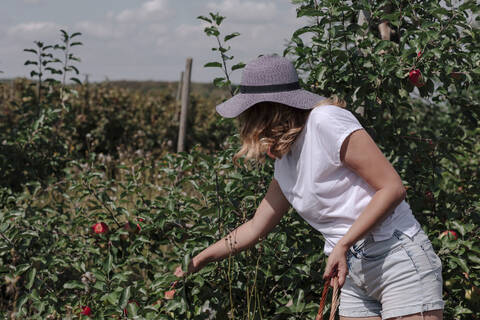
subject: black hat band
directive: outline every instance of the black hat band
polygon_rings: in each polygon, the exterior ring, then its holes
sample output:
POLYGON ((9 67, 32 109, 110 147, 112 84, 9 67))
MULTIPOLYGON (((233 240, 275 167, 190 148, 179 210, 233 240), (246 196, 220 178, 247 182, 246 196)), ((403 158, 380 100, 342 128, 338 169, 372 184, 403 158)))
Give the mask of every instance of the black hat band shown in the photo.
POLYGON ((281 84, 271 85, 249 86, 240 86, 240 93, 249 93, 253 94, 260 93, 270 93, 288 91, 296 90, 301 89, 299 82, 292 82, 294 83, 281 84))

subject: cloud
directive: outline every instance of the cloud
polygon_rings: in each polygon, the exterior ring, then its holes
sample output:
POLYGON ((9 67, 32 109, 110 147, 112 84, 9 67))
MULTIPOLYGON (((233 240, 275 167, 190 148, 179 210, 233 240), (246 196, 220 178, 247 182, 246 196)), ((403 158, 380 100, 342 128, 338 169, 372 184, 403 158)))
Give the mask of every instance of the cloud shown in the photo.
POLYGON ((171 12, 167 5, 167 0, 150 0, 143 3, 140 7, 133 9, 126 9, 120 12, 115 18, 120 23, 141 21, 154 19, 158 19, 163 18, 170 14, 171 12))
POLYGON ((64 28, 64 27, 53 22, 43 21, 37 22, 29 22, 17 24, 7 28, 5 35, 9 40, 15 43, 20 44, 24 46, 34 40, 38 40, 43 41, 48 43, 53 41, 59 37, 59 30, 64 28))
MULTIPOLYGON (((100 8, 93 0, 84 1, 90 8, 98 7, 100 14, 94 17, 86 12, 68 18, 69 22, 60 22, 41 15, 36 21, 22 20, 11 13, 7 14, 0 23, 0 40, 4 45, 0 47, 0 57, 9 57, 1 65, 6 75, 17 74, 27 74, 28 69, 23 66, 23 60, 28 57, 28 53, 21 53, 23 48, 32 46, 32 40, 40 40, 46 43, 57 43, 60 39, 59 29, 81 31, 82 35, 79 39, 85 46, 75 47, 75 54, 82 58, 82 62, 79 66, 81 72, 91 74, 90 80, 101 80, 106 76, 112 79, 119 79, 123 78, 175 80, 184 66, 186 57, 192 56, 194 60, 192 79, 196 81, 210 81, 214 78, 222 75, 220 70, 215 68, 203 68, 204 63, 221 60, 218 52, 210 49, 217 46, 216 39, 205 35, 203 30, 208 23, 195 19, 199 14, 211 11, 218 12, 228 18, 221 24, 222 37, 233 32, 238 32, 242 35, 226 43, 232 47, 230 54, 235 56, 234 61, 229 61, 229 66, 240 61, 247 62, 260 54, 273 53, 282 54, 285 42, 299 26, 299 19, 296 19, 295 6, 284 2, 272 0, 214 0, 189 2, 174 0, 146 0, 122 2, 122 6, 106 5, 100 8)), ((237 71, 232 74, 233 81, 238 83, 241 72, 237 71)), ((19 0, 37 2, 41 4, 50 2, 45 0, 19 0)))
POLYGON ((167 17, 173 16, 173 11, 168 6, 168 0, 147 0, 137 7, 125 9, 117 13, 112 11, 107 12, 103 21, 90 21, 86 20, 77 23, 76 26, 79 30, 98 39, 105 40, 115 40, 129 38, 129 41, 140 41, 161 35, 163 35, 168 32, 167 17))
POLYGON ((214 12, 219 12, 220 14, 225 16, 233 21, 247 23, 254 21, 257 22, 266 22, 271 21, 278 16, 278 10, 276 4, 272 1, 251 1, 229 0, 223 0, 219 2, 211 2, 207 3, 207 10, 214 12))
POLYGON ((9 28, 7 31, 7 34, 13 36, 29 34, 48 33, 59 29, 58 25, 52 22, 28 22, 26 23, 21 23, 9 28))
POLYGON ((92 36, 96 38, 105 40, 108 39, 117 39, 122 37, 123 33, 111 23, 100 23, 89 21, 82 21, 76 24, 76 28, 84 33, 92 36))

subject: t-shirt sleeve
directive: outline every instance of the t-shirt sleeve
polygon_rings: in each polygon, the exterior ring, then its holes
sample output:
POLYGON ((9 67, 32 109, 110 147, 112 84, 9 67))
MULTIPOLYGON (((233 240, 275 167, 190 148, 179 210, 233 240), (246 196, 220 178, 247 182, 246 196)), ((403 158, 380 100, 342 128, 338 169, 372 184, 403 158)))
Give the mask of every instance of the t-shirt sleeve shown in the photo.
POLYGON ((325 150, 327 158, 330 159, 331 163, 337 166, 341 166, 340 153, 341 147, 344 141, 349 135, 355 131, 363 128, 356 117, 348 110, 346 109, 334 106, 319 106, 315 112, 315 118, 314 118, 317 137, 321 147, 325 150))

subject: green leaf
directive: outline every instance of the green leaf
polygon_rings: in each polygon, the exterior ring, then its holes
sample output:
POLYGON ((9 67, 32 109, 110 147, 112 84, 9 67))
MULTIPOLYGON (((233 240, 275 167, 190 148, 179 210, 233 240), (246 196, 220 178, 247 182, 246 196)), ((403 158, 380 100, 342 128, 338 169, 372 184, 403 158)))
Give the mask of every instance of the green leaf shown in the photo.
POLYGON ((207 63, 203 66, 206 67, 217 67, 222 68, 222 64, 219 62, 211 62, 207 63))
POLYGON ((71 65, 66 68, 68 70, 66 71, 71 71, 73 70, 78 76, 79 72, 79 71, 75 66, 71 65))
POLYGON ((109 251, 108 257, 104 264, 104 269, 106 274, 109 274, 111 272, 113 265, 113 257, 111 253, 109 251))
POLYGON ((127 286, 123 291, 121 295, 120 302, 120 306, 123 310, 126 307, 128 302, 130 298, 131 292, 131 287, 129 286, 127 286))
POLYGON ((22 274, 26 271, 31 267, 31 265, 27 263, 28 264, 24 264, 16 266, 15 275, 17 276, 22 274))
POLYGON ((119 301, 119 292, 112 292, 106 296, 106 301, 107 301, 111 304, 117 306, 119 301))
POLYGON ((472 253, 468 253, 467 255, 469 260, 473 262, 475 264, 480 265, 480 257, 472 253))
POLYGON ((29 297, 29 295, 23 295, 25 296, 21 297, 18 303, 17 307, 20 312, 24 304, 28 301, 29 297))
POLYGON ((220 34, 220 33, 216 27, 206 27, 204 30, 205 33, 209 36, 219 36, 220 34))
POLYGON ((228 35, 227 34, 224 38, 224 42, 226 42, 233 38, 234 38, 240 35, 241 34, 237 32, 233 32, 235 33, 232 33, 228 35))
POLYGON ((465 228, 459 223, 458 222, 458 221, 453 220, 452 219, 451 224, 455 230, 456 229, 462 236, 465 236, 465 228))
POLYGON ((27 275, 26 281, 26 285, 24 286, 28 289, 31 289, 33 285, 35 279, 36 273, 36 268, 31 268, 27 275))
POLYGON ((85 287, 85 285, 79 281, 71 281, 64 284, 63 288, 68 289, 84 289, 85 287))
POLYGON ((303 300, 304 296, 304 290, 302 289, 300 289, 297 297, 296 301, 295 305, 296 303, 297 308, 300 308, 300 305, 303 300))
POLYGON ((202 20, 207 22, 212 23, 212 20, 204 16, 198 16, 197 19, 202 20))
POLYGON ((38 54, 38 52, 34 49, 24 49, 25 52, 30 52, 36 54, 38 54))
POLYGON ((214 79, 213 84, 217 87, 224 87, 225 85, 225 78, 221 77, 219 77, 214 79))
POLYGON ((240 62, 236 64, 231 67, 232 72, 233 71, 235 70, 244 68, 246 64, 242 62, 240 62))
POLYGON ((29 60, 28 60, 23 64, 26 65, 38 65, 38 62, 29 60))
POLYGON ((461 267, 464 272, 468 273, 470 272, 468 267, 464 259, 463 258, 459 258, 454 256, 449 256, 449 259, 455 263, 459 266, 461 267))
POLYGON ((135 302, 131 302, 130 304, 129 302, 126 308, 127 309, 127 313, 128 317, 135 318, 138 312, 138 307, 136 303, 135 302))
POLYGON ((79 79, 75 77, 72 77, 69 79, 79 85, 82 85, 82 83, 79 79))
POLYGON ((65 40, 68 40, 69 37, 68 34, 65 30, 61 29, 60 28, 60 32, 61 32, 63 37, 64 37, 65 40))
POLYGON ((218 13, 215 14, 210 12, 209 15, 210 13, 210 15, 217 25, 220 25, 225 18, 226 17, 222 16, 218 13))
POLYGON ((297 18, 299 18, 305 16, 310 16, 308 17, 315 16, 319 16, 323 15, 323 12, 312 7, 305 7, 298 10, 297 11, 297 18))
POLYGON ((188 270, 188 267, 191 259, 190 254, 185 254, 183 263, 182 270, 188 270))

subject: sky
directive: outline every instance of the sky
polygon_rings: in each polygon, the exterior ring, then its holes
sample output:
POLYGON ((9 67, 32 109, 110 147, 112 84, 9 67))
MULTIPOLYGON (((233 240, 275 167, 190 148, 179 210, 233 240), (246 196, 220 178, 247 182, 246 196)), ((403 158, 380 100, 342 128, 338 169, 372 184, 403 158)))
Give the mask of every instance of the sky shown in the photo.
MULTIPOLYGON (((306 22, 296 18, 295 6, 288 0, 81 0, 0 0, 0 70, 4 72, 0 77, 7 78, 22 76, 28 77, 31 69, 23 63, 32 56, 22 49, 35 47, 33 41, 38 40, 50 44, 54 44, 60 41, 60 28, 70 32, 82 32, 80 39, 84 46, 75 47, 74 53, 83 60, 78 65, 82 81, 88 73, 90 81, 115 80, 148 80, 177 81, 185 67, 186 57, 193 57, 192 82, 210 82, 216 77, 222 76, 220 69, 202 67, 206 62, 219 61, 219 54, 210 49, 216 45, 216 40, 212 37, 208 37, 203 33, 206 23, 195 18, 200 15, 206 15, 210 12, 217 12, 226 17, 220 28, 223 35, 233 32, 240 32, 240 36, 228 42, 232 48, 230 52, 235 58, 234 62, 247 62, 262 54, 282 54, 286 43, 296 29, 306 22)), ((237 71, 232 74, 233 82, 239 83, 241 72, 237 71)))

